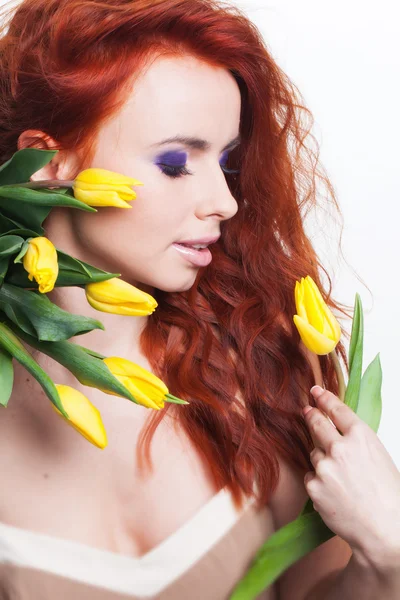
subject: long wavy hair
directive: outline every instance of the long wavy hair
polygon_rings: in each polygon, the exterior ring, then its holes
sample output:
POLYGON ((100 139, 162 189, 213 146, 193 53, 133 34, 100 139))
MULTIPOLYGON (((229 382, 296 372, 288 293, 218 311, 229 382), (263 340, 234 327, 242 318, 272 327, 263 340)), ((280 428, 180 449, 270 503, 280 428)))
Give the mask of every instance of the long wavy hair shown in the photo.
MULTIPOLYGON (((7 7, 0 47, 0 163, 8 160, 17 149, 18 136, 26 129, 39 129, 58 141, 59 149, 73 149, 81 154, 81 169, 91 165, 99 127, 125 103, 137 75, 157 57, 191 55, 211 65, 226 68, 236 80, 241 94, 241 145, 230 154, 229 165, 241 173, 226 175, 227 183, 239 206, 236 216, 222 224, 220 241, 213 246, 213 262, 199 271, 193 287, 184 293, 154 292, 159 307, 149 318, 140 338, 140 347, 152 368, 174 394, 191 402, 186 407, 166 404, 164 411, 152 411, 136 450, 140 468, 151 467, 150 446, 154 434, 165 413, 171 410, 209 466, 216 485, 229 487, 237 506, 241 506, 243 493, 251 495, 256 480, 258 505, 266 505, 279 480, 278 453, 294 467, 304 472, 313 468, 309 455, 314 445, 301 414, 301 391, 307 394, 315 382, 311 363, 302 349, 293 316, 296 312, 294 293, 295 282, 310 274, 331 310, 351 318, 350 308, 332 299, 332 282, 305 232, 304 217, 318 204, 320 196, 341 215, 332 184, 319 161, 319 147, 311 131, 314 120, 299 91, 273 59, 258 29, 237 6, 213 0, 25 0, 16 7, 7 7), (326 274, 330 289, 325 289, 319 271, 326 274)), ((319 356, 325 387, 338 395, 338 384, 331 356, 319 356)), ((349 374, 345 348, 341 341, 335 346, 349 374)))

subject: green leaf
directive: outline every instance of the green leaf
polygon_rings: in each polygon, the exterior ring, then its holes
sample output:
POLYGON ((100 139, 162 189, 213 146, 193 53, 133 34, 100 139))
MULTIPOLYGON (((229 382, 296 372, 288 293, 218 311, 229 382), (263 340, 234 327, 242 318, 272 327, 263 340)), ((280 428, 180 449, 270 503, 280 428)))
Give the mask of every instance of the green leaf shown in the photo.
POLYGON ((27 239, 29 240, 25 240, 21 247, 21 249, 17 256, 15 257, 13 262, 14 264, 18 263, 22 263, 23 259, 29 248, 29 243, 31 238, 27 239))
POLYGON ((9 265, 10 257, 0 257, 0 286, 2 285, 5 277, 8 271, 9 265))
POLYGON ((229 600, 252 600, 258 597, 260 593, 271 585, 287 568, 309 552, 335 535, 325 524, 318 513, 314 512, 301 515, 295 520, 287 524, 271 535, 257 553, 249 569, 230 595, 229 600))
POLYGON ((11 234, 23 237, 24 239, 30 237, 39 237, 39 234, 33 230, 27 228, 17 227, 13 228, 15 229, 7 229, 7 231, 1 234, 0 233, 0 238, 6 235, 11 235, 11 234))
POLYGON ((36 337, 36 331, 31 322, 24 312, 23 312, 16 306, 8 305, 6 313, 11 320, 19 326, 22 330, 30 333, 31 335, 36 337))
MULTIPOLYGON (((57 191, 56 189, 57 193, 68 195, 70 193, 71 189, 66 187, 64 188, 58 188, 57 191)), ((75 197, 72 192, 70 195, 73 197, 75 197)), ((56 190, 52 190, 54 191, 56 190)))
POLYGON ((0 234, 2 235, 10 233, 10 231, 14 229, 13 233, 17 231, 13 228, 16 228, 20 226, 17 222, 12 220, 12 219, 6 217, 2 214, 0 212, 0 234))
POLYGON ((305 514, 311 512, 312 512, 315 510, 313 504, 313 502, 311 498, 308 498, 308 499, 301 513, 299 514, 305 514))
POLYGON ((16 151, 11 158, 0 166, 0 185, 3 185, 29 182, 31 176, 51 161, 55 154, 57 154, 58 150, 43 150, 31 148, 27 148, 16 151))
POLYGON ((5 323, 0 323, 0 345, 20 363, 37 380, 51 401, 67 419, 68 415, 63 407, 56 387, 51 379, 26 350, 16 335, 9 329, 5 323))
POLYGON ((49 356, 65 367, 76 377, 78 381, 84 385, 107 391, 114 392, 138 404, 138 402, 125 386, 112 374, 110 370, 104 362, 98 358, 90 355, 91 351, 73 343, 68 341, 52 342, 44 342, 40 341, 20 330, 11 321, 8 325, 12 331, 31 346, 49 356))
POLYGON ((0 207, 7 208, 10 202, 14 203, 19 206, 19 210, 25 210, 25 206, 29 204, 33 208, 40 206, 52 207, 57 206, 61 206, 77 208, 89 212, 99 212, 94 208, 78 200, 74 197, 53 190, 41 189, 31 189, 27 187, 7 186, 0 186, 0 207))
POLYGON ((12 220, 13 222, 12 227, 31 228, 37 235, 43 235, 44 231, 42 224, 50 212, 52 208, 51 206, 34 206, 10 200, 0 197, 0 209, 4 216, 12 220))
POLYGON ((4 311, 11 321, 20 326, 22 330, 31 335, 34 333, 39 340, 52 341, 59 341, 67 339, 73 336, 82 334, 95 329, 104 329, 103 324, 99 321, 88 317, 72 314, 60 308, 49 300, 45 294, 16 287, 4 282, 0 290, 0 309, 4 311))
MULTIPOLYGON (((69 257, 61 251, 57 250, 59 269, 59 273, 56 282, 55 287, 72 286, 78 286, 83 287, 89 283, 100 282, 122 275, 119 273, 110 273, 97 268, 82 261, 69 257)), ((29 288, 38 289, 38 285, 33 279, 32 283, 28 278, 28 274, 21 263, 11 264, 6 277, 6 282, 20 288, 29 288)))
POLYGON ((379 353, 370 364, 365 371, 361 381, 360 389, 359 402, 357 411, 357 415, 377 433, 381 419, 382 407, 381 387, 382 385, 382 372, 379 353))
POLYGON ((85 282, 92 282, 103 281, 111 278, 120 276, 120 274, 111 273, 100 269, 81 260, 79 260, 57 249, 59 269, 66 272, 79 274, 85 276, 84 278, 85 282))
POLYGON ((190 404, 188 401, 181 399, 168 393, 165 398, 165 402, 173 403, 177 404, 186 405, 190 404))
POLYGON ((59 269, 66 271, 76 272, 90 277, 90 269, 81 261, 59 250, 57 250, 58 257, 58 261, 59 269))
POLYGON ((12 392, 14 379, 14 371, 12 361, 12 355, 8 352, 1 346, 0 349, 0 406, 7 407, 12 392))
MULTIPOLYGON (((105 392, 114 392, 138 404, 140 404, 124 385, 114 376, 106 364, 102 360, 106 357, 90 349, 68 341, 54 342, 42 342, 20 330, 13 322, 7 321, 8 327, 19 337, 33 347, 39 350, 64 366, 84 385, 99 389, 105 392)), ((178 398, 168 393, 166 401, 173 402, 177 404, 190 404, 186 401, 178 398)))
POLYGON ((84 275, 75 271, 60 270, 56 283, 56 287, 71 286, 76 286, 84 288, 86 284, 105 281, 116 277, 120 277, 120 273, 106 273, 100 270, 99 269, 97 273, 94 269, 91 269, 90 276, 84 275))
POLYGON ((361 301, 360 297, 357 292, 356 295, 353 313, 352 329, 351 334, 348 357, 349 371, 351 371, 352 366, 354 358, 355 351, 359 340, 360 323, 362 315, 362 311, 360 309, 361 305, 361 301))
POLYGON ((356 414, 359 400, 362 370, 363 354, 363 342, 364 324, 362 304, 359 294, 357 292, 356 296, 349 351, 349 377, 344 399, 345 404, 348 405, 356 414))
POLYGON ((96 351, 93 350, 77 344, 73 344, 91 356, 102 360, 102 359, 106 358, 106 356, 96 352, 96 351))
POLYGON ((15 253, 19 251, 24 241, 22 237, 14 235, 5 235, 0 237, 0 256, 3 257, 10 256, 15 253))

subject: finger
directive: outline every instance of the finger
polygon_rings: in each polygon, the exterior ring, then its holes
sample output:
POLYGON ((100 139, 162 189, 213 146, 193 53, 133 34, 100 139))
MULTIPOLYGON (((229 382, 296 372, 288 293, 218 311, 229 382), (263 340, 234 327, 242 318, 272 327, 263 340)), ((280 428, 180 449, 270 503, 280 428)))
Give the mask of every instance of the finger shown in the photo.
POLYGON ((304 477, 304 482, 305 486, 316 477, 316 475, 315 471, 310 471, 306 473, 304 477))
POLYGON ((313 465, 313 466, 315 470, 317 466, 321 459, 326 458, 326 454, 321 448, 317 447, 315 448, 314 448, 310 454, 310 460, 313 465))
POLYGON ((317 386, 312 387, 313 396, 315 397, 318 408, 325 412, 339 431, 345 435, 350 429, 353 426, 361 420, 355 413, 355 412, 336 396, 328 390, 323 390, 317 386))
POLYGON ((342 439, 339 433, 335 428, 322 413, 318 408, 312 408, 305 414, 304 418, 309 430, 315 446, 320 448, 328 453, 328 449, 335 440, 342 439))

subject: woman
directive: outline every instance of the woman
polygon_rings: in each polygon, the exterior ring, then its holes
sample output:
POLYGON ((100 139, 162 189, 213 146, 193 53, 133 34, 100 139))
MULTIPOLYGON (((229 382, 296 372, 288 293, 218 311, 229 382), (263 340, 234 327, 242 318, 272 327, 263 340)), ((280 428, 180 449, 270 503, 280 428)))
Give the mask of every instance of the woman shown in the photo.
MULTIPOLYGON (((99 409, 108 434, 108 447, 100 452, 50 410, 38 384, 17 364, 12 398, 0 419, 0 465, 3 488, 0 503, 0 556, 4 598, 49 599, 54 597, 99 600, 103 598, 227 599, 250 565, 257 550, 271 533, 298 516, 308 496, 336 536, 296 563, 261 598, 288 600, 355 597, 398 597, 399 530, 394 528, 395 498, 400 491, 399 473, 375 434, 347 407, 336 414, 338 385, 329 356, 316 357, 305 348, 293 323, 295 282, 309 273, 322 291, 318 258, 303 229, 301 210, 316 202, 315 177, 326 183, 335 203, 332 187, 306 154, 298 93, 269 54, 257 29, 238 9, 210 0, 24 0, 10 16, 9 28, 1 40, 1 75, 0 156, 2 164, 19 148, 59 149, 50 163, 33 175, 32 180, 71 180, 85 167, 103 168, 137 178, 143 183, 129 213, 103 207, 96 215, 57 207, 45 221, 46 236, 61 250, 112 273, 156 297, 158 308, 151 316, 133 318, 101 314, 105 330, 86 333, 84 344, 100 353, 127 357, 162 378, 173 394, 190 402, 188 406, 170 405, 156 412, 78 384, 70 373, 36 351, 35 358, 54 380, 80 388, 99 409), (346 429, 344 455, 331 457, 329 447, 339 434, 324 413, 346 429), (315 383, 327 388, 316 408, 309 391, 315 383), (374 456, 366 480, 365 446, 374 456), (330 476, 310 475, 317 464, 323 465, 330 476), (187 245, 212 243, 211 250, 190 250, 187 245), (315 407, 304 417, 301 409, 308 404, 315 407)), ((48 297, 70 312, 99 318, 78 287, 56 288, 48 297)), ((344 312, 325 291, 324 298, 333 309, 344 312)), ((343 344, 336 346, 345 361, 343 344)))

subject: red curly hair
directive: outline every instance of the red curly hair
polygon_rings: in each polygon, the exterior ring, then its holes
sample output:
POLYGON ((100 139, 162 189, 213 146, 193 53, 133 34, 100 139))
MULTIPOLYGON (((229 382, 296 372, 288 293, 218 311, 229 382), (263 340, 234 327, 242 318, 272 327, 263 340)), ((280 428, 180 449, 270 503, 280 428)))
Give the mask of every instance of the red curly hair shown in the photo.
MULTIPOLYGON (((142 432, 137 450, 141 469, 146 461, 151 467, 150 442, 166 411, 172 412, 209 465, 217 486, 229 486, 237 506, 241 505, 242 493, 251 494, 256 479, 258 505, 266 505, 279 480, 278 453, 295 468, 305 472, 313 468, 309 455, 314 445, 300 411, 310 388, 315 382, 310 357, 305 353, 292 317, 296 313, 294 290, 296 281, 310 274, 330 309, 350 317, 347 306, 333 301, 331 280, 304 231, 303 217, 318 202, 317 183, 327 191, 326 198, 341 215, 332 184, 318 162, 318 145, 310 132, 314 121, 298 90, 273 59, 256 27, 237 6, 213 0, 25 0, 8 10, 0 46, 0 163, 8 160, 17 149, 18 136, 26 129, 39 129, 58 141, 60 149, 73 149, 81 153, 83 169, 91 165, 99 127, 122 106, 131 90, 136 75, 156 57, 191 55, 211 65, 226 68, 236 80, 241 94, 241 145, 230 154, 229 164, 241 174, 226 174, 227 183, 239 206, 236 216, 222 224, 222 237, 213 247, 213 262, 199 271, 194 286, 187 292, 171 293, 155 290, 158 309, 149 317, 139 343, 153 370, 175 395, 191 402, 185 407, 167 403, 163 411, 152 411, 149 423, 142 432), (325 272, 330 286, 326 292, 320 278, 319 269, 325 272), (306 138, 314 142, 308 148, 306 138)), ((325 387, 338 395, 338 382, 330 355, 318 357, 325 387)), ((345 348, 341 341, 336 348, 348 370, 345 348)))

